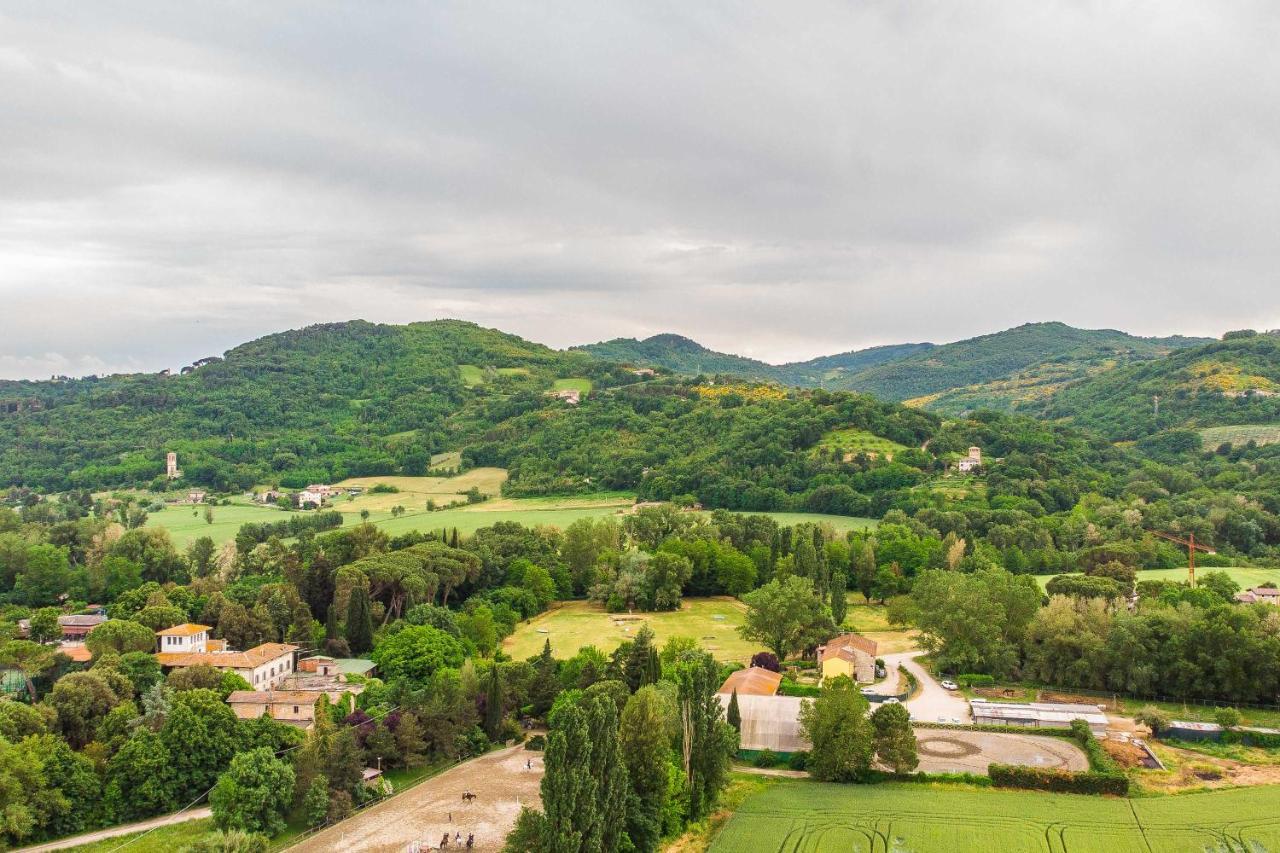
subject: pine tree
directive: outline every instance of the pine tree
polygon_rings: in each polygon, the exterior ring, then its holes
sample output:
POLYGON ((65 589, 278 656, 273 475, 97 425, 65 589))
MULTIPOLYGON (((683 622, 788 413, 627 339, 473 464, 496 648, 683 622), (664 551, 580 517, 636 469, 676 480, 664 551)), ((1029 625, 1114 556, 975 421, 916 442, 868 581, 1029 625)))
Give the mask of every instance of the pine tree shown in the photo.
POLYGON ((737 690, 734 688, 727 711, 726 721, 737 731, 741 733, 741 718, 737 690))
POLYGON ((629 689, 633 693, 646 684, 656 682, 656 678, 649 680, 652 673, 651 653, 655 651, 653 644, 654 633, 648 625, 644 625, 637 633, 627 652, 623 669, 623 678, 629 689))
POLYGON ((364 587, 356 587, 350 595, 345 630, 347 642, 352 653, 356 655, 367 653, 372 647, 372 619, 368 594, 364 587))
POLYGON ((490 670, 490 674, 487 682, 484 727, 485 732, 491 740, 497 740, 500 735, 505 717, 503 704, 504 700, 504 694, 499 665, 495 661, 490 670))
POLYGON ((845 574, 838 572, 831 577, 830 608, 833 622, 839 627, 843 625, 847 612, 846 583, 845 574))

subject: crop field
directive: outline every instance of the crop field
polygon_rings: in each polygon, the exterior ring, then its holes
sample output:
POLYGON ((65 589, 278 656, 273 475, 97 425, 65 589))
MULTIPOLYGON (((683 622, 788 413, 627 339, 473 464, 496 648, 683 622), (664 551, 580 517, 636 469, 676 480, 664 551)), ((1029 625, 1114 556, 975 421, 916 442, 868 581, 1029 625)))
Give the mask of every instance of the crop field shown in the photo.
POLYGON ((835 429, 825 434, 818 443, 819 448, 839 448, 847 452, 855 454, 862 452, 869 454, 891 457, 898 452, 907 449, 906 446, 864 430, 853 428, 835 429))
POLYGON ((702 598, 685 598, 680 611, 649 613, 608 613, 598 604, 581 601, 567 602, 517 627, 516 632, 503 643, 503 651, 518 660, 540 652, 545 641, 549 640, 555 657, 570 658, 583 646, 594 645, 606 655, 637 632, 643 623, 654 629, 659 646, 672 636, 686 636, 696 640, 719 660, 745 662, 763 646, 744 640, 737 634, 737 627, 742 625, 745 605, 729 597, 702 598))
POLYGON ((790 853, 984 853, 1258 853, 1280 850, 1280 816, 1275 807, 1280 791, 1261 787, 1132 800, 1034 792, 973 789, 936 785, 897 784, 849 786, 796 781, 776 784, 745 800, 711 844, 711 853, 746 853, 751 850, 790 853))
MULTIPOLYGON (((1225 572, 1244 590, 1269 581, 1280 585, 1280 569, 1274 569, 1243 567, 1228 567, 1222 568, 1197 566, 1197 578, 1208 572, 1225 572)), ((1138 571, 1137 576, 1139 581, 1150 580, 1187 581, 1188 571, 1185 567, 1174 569, 1155 569, 1138 571)), ((1035 577, 1043 589, 1053 576, 1042 575, 1035 577)))
POLYGON ((1267 425, 1246 425, 1213 427, 1200 430, 1204 448, 1210 450, 1215 449, 1225 443, 1235 446, 1247 444, 1251 440, 1260 445, 1280 442, 1280 424, 1271 424, 1267 425))
MULTIPOLYGON (((777 521, 780 525, 789 526, 805 523, 824 525, 829 525, 838 533, 844 533, 855 530, 864 530, 876 527, 879 523, 877 519, 815 513, 779 512, 748 512, 743 514, 756 515, 766 515, 777 521)), ((708 510, 703 514, 709 514, 708 510)))

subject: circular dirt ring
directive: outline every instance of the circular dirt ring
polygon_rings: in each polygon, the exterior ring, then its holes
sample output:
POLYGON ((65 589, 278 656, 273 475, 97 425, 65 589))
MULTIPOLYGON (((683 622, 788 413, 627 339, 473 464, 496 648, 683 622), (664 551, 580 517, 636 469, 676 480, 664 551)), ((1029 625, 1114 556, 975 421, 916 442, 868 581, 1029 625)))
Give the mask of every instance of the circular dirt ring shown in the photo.
POLYGON ((917 741, 917 749, 919 754, 938 758, 963 758, 978 754, 982 751, 980 747, 966 741, 953 738, 941 737, 931 737, 917 741))

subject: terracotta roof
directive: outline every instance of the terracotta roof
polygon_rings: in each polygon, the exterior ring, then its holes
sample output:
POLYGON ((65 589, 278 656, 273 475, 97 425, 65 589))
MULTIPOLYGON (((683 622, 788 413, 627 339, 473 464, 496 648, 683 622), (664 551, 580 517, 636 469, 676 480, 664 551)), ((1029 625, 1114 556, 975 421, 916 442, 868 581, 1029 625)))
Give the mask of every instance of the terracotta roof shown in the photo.
POLYGON ((877 642, 857 633, 851 633, 834 637, 825 645, 819 648, 818 653, 821 661, 839 657, 852 661, 855 657, 855 652, 861 652, 874 658, 877 654, 877 642))
POLYGON ((164 630, 156 631, 157 635, 162 636, 193 636, 197 634, 211 630, 211 626, 189 623, 184 623, 164 630))
POLYGON ((266 643, 244 652, 226 652, 158 653, 156 657, 161 666, 182 667, 208 665, 219 668, 251 669, 296 651, 300 647, 288 644, 266 643))
POLYGON ((289 704, 308 705, 313 704, 322 696, 328 695, 322 691, 268 690, 266 691, 235 691, 229 694, 226 701, 231 704, 289 704))
POLYGON ((63 627, 94 627, 106 621, 108 617, 97 615, 82 614, 80 615, 67 615, 58 617, 58 624, 63 627))
POLYGON ((222 652, 226 651, 226 641, 222 639, 210 639, 205 642, 205 647, 207 652, 222 652))
POLYGON ((782 674, 760 667, 749 667, 751 668, 736 671, 730 674, 721 687, 718 693, 730 693, 736 690, 741 695, 752 695, 771 696, 775 695, 782 679, 782 674))

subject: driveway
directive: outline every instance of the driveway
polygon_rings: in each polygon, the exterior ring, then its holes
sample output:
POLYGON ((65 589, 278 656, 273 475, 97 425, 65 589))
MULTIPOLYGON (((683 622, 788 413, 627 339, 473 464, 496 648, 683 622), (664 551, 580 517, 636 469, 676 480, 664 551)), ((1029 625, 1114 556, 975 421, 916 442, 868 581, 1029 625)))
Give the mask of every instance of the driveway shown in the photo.
POLYGON ((967 700, 960 694, 947 691, 914 659, 924 653, 918 651, 884 656, 887 667, 896 668, 900 664, 917 679, 919 686, 918 694, 904 703, 914 719, 924 722, 937 722, 939 717, 944 717, 948 723, 954 718, 965 724, 971 723, 970 707, 967 700))

